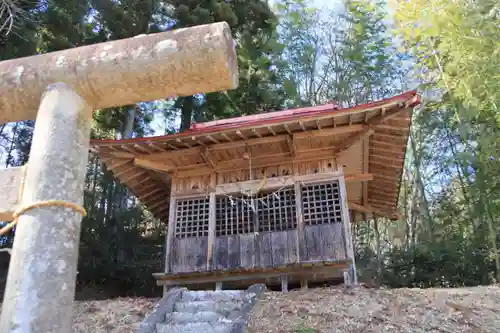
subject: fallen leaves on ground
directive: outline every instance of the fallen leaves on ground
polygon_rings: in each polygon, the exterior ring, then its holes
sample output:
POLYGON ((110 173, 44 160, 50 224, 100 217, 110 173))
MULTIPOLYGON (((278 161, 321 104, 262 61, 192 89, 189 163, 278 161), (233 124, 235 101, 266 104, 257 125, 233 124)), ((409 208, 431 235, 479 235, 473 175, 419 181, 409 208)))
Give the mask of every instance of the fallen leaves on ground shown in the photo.
POLYGON ((292 291, 287 293, 267 292, 259 301, 253 310, 249 322, 248 333, 351 333, 411 333, 487 333, 500 332, 500 288, 496 286, 453 289, 370 289, 363 287, 342 287, 333 288, 322 288, 292 291))
MULTIPOLYGON (((252 311, 249 322, 248 333, 409 333, 486 333, 500 332, 500 288, 496 286, 452 289, 370 289, 363 287, 341 287, 291 291, 287 293, 273 292, 266 292, 252 311)), ((83 301, 75 302, 73 333, 134 333, 138 325, 160 299, 156 298, 119 298, 99 301, 83 301)))
POLYGON ((95 301, 83 301, 75 302, 73 333, 132 333, 136 331, 137 326, 143 319, 153 308, 160 299, 155 298, 120 298, 111 300, 95 301))

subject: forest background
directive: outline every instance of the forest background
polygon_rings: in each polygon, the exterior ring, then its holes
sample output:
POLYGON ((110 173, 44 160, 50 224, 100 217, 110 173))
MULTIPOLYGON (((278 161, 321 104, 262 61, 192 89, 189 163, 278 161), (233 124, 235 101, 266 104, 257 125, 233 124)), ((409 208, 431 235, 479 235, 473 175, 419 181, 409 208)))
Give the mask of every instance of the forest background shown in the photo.
MULTIPOLYGON (((419 89, 424 103, 414 111, 398 205, 401 219, 396 221, 377 218, 354 225, 356 255, 361 280, 394 287, 465 286, 500 282, 500 191, 500 4, 494 0, 471 1, 467 0, 339 0, 334 2, 298 0, 231 0, 0 0, 0 61, 172 29, 220 21, 229 22, 236 43, 240 78, 240 86, 233 91, 155 101, 94 112, 92 138, 132 138, 184 131, 196 122, 326 103, 333 100, 346 107, 388 97, 410 89, 419 89)), ((124 186, 116 182, 96 156, 90 156, 85 189, 85 207, 88 213, 82 224, 79 260, 78 288, 92 290, 101 297, 132 295, 158 295, 160 291, 150 274, 162 271, 165 224, 153 218, 124 186)), ((7 167, 23 165, 28 160, 34 121, 25 121, 0 125, 0 161, 7 167)), ((0 247, 10 247, 16 230, 0 239, 0 247)), ((2 275, 5 280, 9 257, 1 258, 2 275)))

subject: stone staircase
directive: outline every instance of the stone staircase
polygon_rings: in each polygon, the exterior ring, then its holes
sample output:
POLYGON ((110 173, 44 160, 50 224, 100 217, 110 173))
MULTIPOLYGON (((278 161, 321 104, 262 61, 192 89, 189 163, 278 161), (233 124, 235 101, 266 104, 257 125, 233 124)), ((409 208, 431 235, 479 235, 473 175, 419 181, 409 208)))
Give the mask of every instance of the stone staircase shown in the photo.
POLYGON ((179 289, 169 292, 145 320, 137 333, 234 333, 243 332, 247 322, 247 316, 261 293, 266 288, 260 285, 255 285, 244 291, 233 290, 227 291, 190 291, 186 289, 179 289))

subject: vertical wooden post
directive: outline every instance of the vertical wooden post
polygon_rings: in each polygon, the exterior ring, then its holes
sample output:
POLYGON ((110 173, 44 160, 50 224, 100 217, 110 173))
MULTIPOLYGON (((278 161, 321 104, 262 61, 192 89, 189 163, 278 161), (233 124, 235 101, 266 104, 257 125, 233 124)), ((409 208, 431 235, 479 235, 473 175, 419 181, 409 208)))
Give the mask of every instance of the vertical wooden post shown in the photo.
MULTIPOLYGON (((46 333, 53 332, 68 333, 72 331, 73 305, 82 214, 73 209, 61 206, 37 207, 27 211, 19 217, 13 247, 0 321, 0 332, 46 333)), ((83 205, 83 194, 88 155, 88 151, 92 112, 92 108, 68 84, 56 83, 49 86, 43 95, 37 116, 22 198, 22 206, 50 200, 61 200, 79 205, 83 205)))
POLYGON ((301 279, 300 284, 301 282, 301 289, 303 290, 307 290, 308 288, 308 280, 306 279, 301 279))
POLYGON ((172 270, 171 263, 171 255, 173 243, 173 238, 175 233, 176 221, 176 198, 172 189, 170 194, 169 211, 168 225, 167 229, 165 253, 165 272, 169 274, 172 270))
POLYGON ((280 278, 281 284, 281 288, 282 292, 288 292, 288 277, 286 276, 281 276, 280 278))
POLYGON ((346 250, 346 254, 349 259, 351 259, 351 267, 349 268, 351 279, 354 284, 357 284, 357 277, 355 259, 354 250, 352 240, 351 224, 349 211, 347 203, 347 193, 345 183, 344 175, 342 172, 342 175, 338 177, 341 200, 342 213, 344 228, 344 233, 346 250))
POLYGON ((347 285, 351 285, 352 283, 351 279, 350 278, 349 269, 343 271, 344 284, 347 285))
MULTIPOLYGON (((171 254, 173 243, 173 239, 175 231, 176 219, 176 200, 173 189, 175 187, 171 186, 170 198, 169 205, 169 213, 167 231, 165 243, 165 273, 169 273, 172 271, 171 262, 172 261, 171 254)), ((163 293, 165 296, 168 291, 168 286, 163 286, 163 293)), ((173 179, 172 184, 173 186, 173 179)))
POLYGON ((304 229, 304 225, 302 207, 302 203, 301 186, 299 182, 294 182, 295 200, 296 209, 297 229, 296 247, 297 251, 297 262, 299 263, 301 260, 301 254, 304 255, 305 253, 304 229))
POLYGON ((209 216, 208 237, 207 260, 207 270, 209 271, 214 269, 213 259, 214 253, 213 255, 215 241, 216 219, 216 191, 215 193, 217 182, 217 173, 213 171, 210 175, 210 181, 209 192, 210 190, 209 199, 209 216))
POLYGON ((208 236, 208 240, 207 263, 207 270, 213 270, 213 254, 215 238, 216 216, 216 210, 215 212, 216 204, 216 193, 212 192, 209 196, 209 217, 208 236))
MULTIPOLYGON (((252 214, 253 219, 254 231, 253 229, 254 235, 254 243, 255 247, 254 252, 254 267, 260 267, 261 263, 261 253, 262 255, 261 249, 262 237, 260 234, 260 222, 258 218, 258 214, 252 214)), ((257 200, 251 198, 253 207, 257 207, 257 200)))

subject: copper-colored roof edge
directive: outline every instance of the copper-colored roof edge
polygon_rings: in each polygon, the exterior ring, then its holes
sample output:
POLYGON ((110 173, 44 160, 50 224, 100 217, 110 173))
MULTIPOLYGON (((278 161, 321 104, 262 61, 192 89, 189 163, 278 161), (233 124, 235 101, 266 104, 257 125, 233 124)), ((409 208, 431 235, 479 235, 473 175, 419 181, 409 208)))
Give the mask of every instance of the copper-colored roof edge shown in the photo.
POLYGON ((196 135, 207 135, 222 132, 225 130, 237 129, 241 130, 258 126, 282 124, 285 121, 293 121, 302 120, 307 121, 335 114, 339 116, 355 113, 372 111, 374 109, 384 107, 403 102, 405 108, 411 108, 420 104, 420 95, 417 94, 416 89, 396 96, 375 102, 360 105, 349 108, 338 109, 332 104, 315 107, 318 110, 306 113, 299 111, 307 108, 303 108, 272 112, 275 116, 260 120, 256 120, 245 122, 241 118, 246 118, 250 116, 237 117, 228 119, 233 121, 223 123, 222 125, 206 126, 199 124, 200 127, 188 130, 183 132, 165 135, 127 139, 95 139, 89 141, 91 145, 96 146, 110 144, 123 144, 132 143, 136 144, 163 141, 196 135), (332 108, 325 108, 325 106, 332 106, 332 108), (290 114, 291 110, 295 111, 290 114), (282 113, 286 113, 284 117, 282 113))
MULTIPOLYGON (((396 214, 398 209, 398 204, 400 195, 401 183, 403 179, 403 171, 405 163, 405 158, 407 150, 408 145, 408 141, 410 134, 412 133, 408 132, 404 134, 406 144, 404 146, 404 150, 402 154, 402 162, 395 165, 396 169, 401 171, 399 176, 399 180, 397 182, 397 188, 395 202, 387 201, 387 208, 394 211, 396 214), (389 208, 393 206, 393 209, 389 208)), ((411 99, 411 103, 407 106, 412 108, 415 107, 421 103, 421 96, 414 91, 415 93, 411 99)), ((410 130, 413 118, 413 117, 411 116, 407 126, 410 130)))
MULTIPOLYGON (((99 145, 99 143, 134 143, 169 140, 173 138, 192 135, 196 133, 203 134, 215 133, 231 128, 220 128, 220 126, 214 126, 214 128, 210 127, 206 127, 207 131, 190 131, 182 133, 170 135, 153 137, 129 139, 117 140, 91 140, 91 143, 95 145, 99 145)), ((373 104, 378 103, 377 108, 382 107, 389 103, 400 102, 405 102, 404 108, 412 108, 420 104, 420 96, 414 91, 410 91, 410 92, 377 102, 371 103, 372 105, 363 110, 362 106, 337 110, 334 110, 335 112, 348 111, 356 112, 373 110, 373 104)), ((395 166, 401 173, 399 178, 397 196, 395 202, 387 202, 387 207, 395 207, 394 211, 397 212, 397 203, 399 202, 399 198, 404 166, 404 160, 400 165, 395 166)), ((332 113, 329 109, 328 112, 318 112, 313 115, 307 115, 307 118, 311 118, 325 116, 325 114, 332 113)), ((406 143, 402 156, 406 155, 410 133, 404 134, 406 143)), ((282 119, 278 117, 276 118, 266 119, 265 123, 271 123, 278 122, 282 123, 282 119)), ((303 114, 298 116, 293 115, 286 119, 302 119, 306 118, 303 114)), ((408 126, 410 129, 413 118, 412 116, 408 122, 408 126)), ((151 213, 156 217, 157 213, 150 210, 151 213)), ((141 196, 135 195, 142 203, 141 196)), ((256 125, 252 123, 247 127, 252 127, 256 125)), ((129 183, 124 185, 130 187, 129 183)), ((346 112, 345 114, 350 114, 346 112)))
MULTIPOLYGON (((409 122, 408 127, 410 130, 406 136, 406 142, 403 154, 403 161, 400 168, 401 171, 398 183, 398 188, 397 192, 396 201, 394 205, 394 209, 397 214, 398 206, 399 201, 401 193, 401 188, 403 177, 405 164, 405 160, 406 154, 408 147, 408 141, 411 135, 411 127, 413 120, 413 113, 412 115, 409 122)), ((421 103, 421 96, 415 93, 415 97, 417 100, 413 106, 411 107, 415 107, 421 103)))

